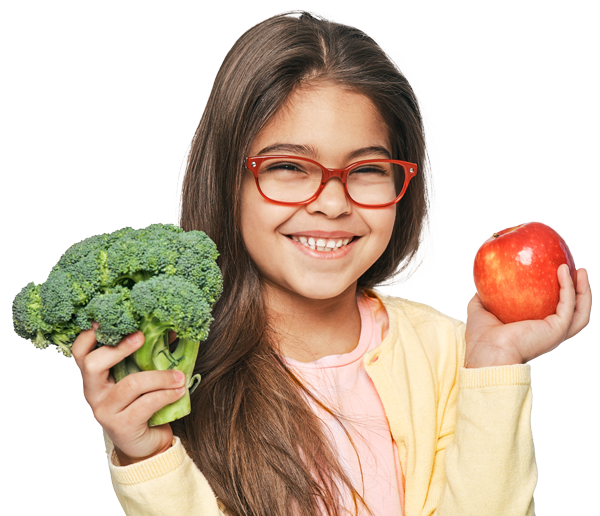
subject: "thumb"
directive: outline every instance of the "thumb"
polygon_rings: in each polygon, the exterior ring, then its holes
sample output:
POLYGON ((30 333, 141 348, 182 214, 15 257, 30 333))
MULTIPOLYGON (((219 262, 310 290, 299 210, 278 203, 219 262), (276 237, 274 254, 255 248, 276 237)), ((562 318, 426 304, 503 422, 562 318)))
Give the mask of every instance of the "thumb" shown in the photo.
POLYGON ((483 311, 487 311, 484 306, 477 292, 473 297, 468 304, 467 309, 467 313, 468 317, 469 317, 479 312, 483 311))

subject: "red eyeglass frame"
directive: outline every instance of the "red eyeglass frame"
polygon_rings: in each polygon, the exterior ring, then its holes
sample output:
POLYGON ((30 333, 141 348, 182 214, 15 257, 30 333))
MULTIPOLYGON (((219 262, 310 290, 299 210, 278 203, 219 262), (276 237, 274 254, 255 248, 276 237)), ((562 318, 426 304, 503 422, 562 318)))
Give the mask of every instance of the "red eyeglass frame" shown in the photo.
POLYGON ((397 203, 404 195, 411 179, 415 177, 417 173, 417 165, 413 163, 404 161, 387 159, 377 159, 363 160, 355 162, 342 169, 327 168, 312 159, 297 156, 285 155, 266 155, 264 156, 245 157, 244 162, 244 167, 252 172, 255 178, 257 188, 262 197, 268 201, 276 204, 290 206, 306 205, 316 200, 329 180, 334 177, 338 177, 343 184, 346 195, 351 202, 358 206, 368 208, 383 208, 397 203), (266 196, 262 191, 259 184, 258 175, 261 164, 268 159, 291 159, 305 161, 314 164, 321 168, 322 172, 321 184, 313 196, 304 201, 294 202, 276 201, 266 196), (389 163, 393 163, 403 166, 407 174, 407 178, 405 182, 402 190, 394 200, 387 203, 374 205, 358 203, 350 196, 347 187, 347 177, 350 170, 359 165, 372 162, 389 163))

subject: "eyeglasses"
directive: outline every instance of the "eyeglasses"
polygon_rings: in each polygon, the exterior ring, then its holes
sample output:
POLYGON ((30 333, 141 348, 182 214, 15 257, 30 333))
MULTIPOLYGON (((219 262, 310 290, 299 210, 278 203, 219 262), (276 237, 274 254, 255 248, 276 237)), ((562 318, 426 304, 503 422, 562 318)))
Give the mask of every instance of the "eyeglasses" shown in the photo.
POLYGON ((302 205, 311 203, 319 196, 329 179, 337 176, 342 181, 347 195, 353 203, 361 207, 374 208, 386 207, 396 203, 403 197, 410 181, 417 174, 417 164, 402 161, 385 159, 364 160, 353 163, 342 169, 328 169, 315 161, 304 157, 279 155, 277 156, 258 156, 245 158, 244 166, 253 172, 258 190, 264 198, 277 204, 290 205, 302 205))

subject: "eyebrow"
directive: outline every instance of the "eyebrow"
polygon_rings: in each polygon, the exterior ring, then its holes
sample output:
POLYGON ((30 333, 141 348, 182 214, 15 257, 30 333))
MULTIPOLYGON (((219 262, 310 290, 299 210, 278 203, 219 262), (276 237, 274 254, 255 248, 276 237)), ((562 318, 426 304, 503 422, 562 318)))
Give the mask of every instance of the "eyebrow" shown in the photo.
MULTIPOLYGON (((316 159, 316 153, 314 148, 308 145, 302 145, 282 143, 277 143, 266 147, 259 151, 258 155, 261 155, 277 153, 289 153, 293 155, 308 156, 316 159)), ((392 159, 390 153, 385 147, 379 146, 369 146, 352 151, 347 156, 348 161, 363 157, 376 155, 384 157, 388 159, 392 159)))

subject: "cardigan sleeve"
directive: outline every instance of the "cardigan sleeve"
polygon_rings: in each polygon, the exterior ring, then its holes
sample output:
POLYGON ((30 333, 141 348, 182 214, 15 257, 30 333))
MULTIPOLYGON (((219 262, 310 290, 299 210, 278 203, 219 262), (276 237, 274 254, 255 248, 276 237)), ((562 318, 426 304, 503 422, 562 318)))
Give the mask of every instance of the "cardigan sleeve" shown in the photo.
MULTIPOLYGON (((439 516, 472 516, 484 514, 490 516, 534 516, 533 494, 537 481, 537 473, 531 424, 532 395, 530 369, 530 364, 466 369, 460 361, 458 365, 456 378, 451 391, 438 442, 433 475, 442 478, 444 483, 437 509, 422 512, 439 516)), ((464 349, 464 325, 461 325, 458 337, 460 341, 459 348, 464 349)))
POLYGON ((174 437, 172 447, 165 452, 135 464, 120 467, 114 447, 108 436, 104 434, 112 483, 116 494, 124 511, 127 516, 225 516, 208 482, 187 454, 178 437, 174 437))

